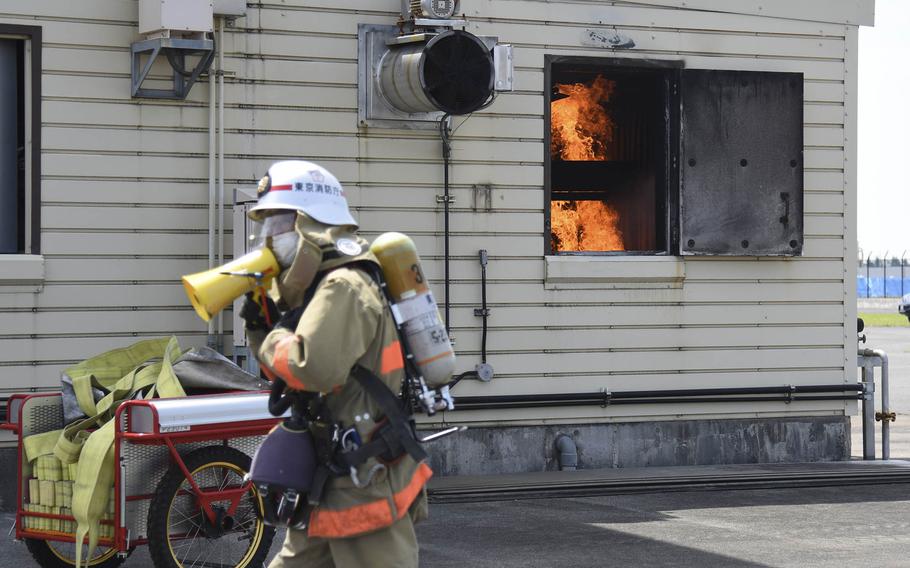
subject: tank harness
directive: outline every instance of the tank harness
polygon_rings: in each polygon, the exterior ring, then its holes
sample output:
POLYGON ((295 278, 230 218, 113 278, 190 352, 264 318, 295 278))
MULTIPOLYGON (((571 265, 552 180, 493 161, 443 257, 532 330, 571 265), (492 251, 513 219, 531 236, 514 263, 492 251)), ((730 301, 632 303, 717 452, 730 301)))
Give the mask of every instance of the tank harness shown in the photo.
MULTIPOLYGON (((308 495, 309 506, 319 505, 329 477, 350 476, 357 487, 367 486, 376 469, 370 472, 370 477, 362 483, 357 476, 357 467, 372 458, 378 459, 381 464, 393 462, 407 452, 417 463, 428 457, 418 441, 413 416, 409 376, 415 376, 416 370, 400 326, 396 321, 396 331, 404 353, 405 373, 400 396, 392 391, 380 378, 363 366, 355 365, 351 371, 353 377, 378 405, 384 417, 368 441, 362 443, 354 427, 346 428, 332 419, 323 394, 293 391, 285 393, 286 385, 279 377, 274 380, 269 400, 269 412, 278 417, 291 408, 292 416, 287 421, 297 427, 307 427, 313 436, 318 463, 308 495)), ((329 273, 342 268, 357 268, 368 274, 380 289, 387 307, 391 304, 380 267, 370 260, 359 260, 318 272, 305 294, 302 306, 294 309, 289 320, 298 319, 312 299, 319 284, 329 273)), ((333 252, 340 257, 336 251, 326 251, 326 257, 333 252)))

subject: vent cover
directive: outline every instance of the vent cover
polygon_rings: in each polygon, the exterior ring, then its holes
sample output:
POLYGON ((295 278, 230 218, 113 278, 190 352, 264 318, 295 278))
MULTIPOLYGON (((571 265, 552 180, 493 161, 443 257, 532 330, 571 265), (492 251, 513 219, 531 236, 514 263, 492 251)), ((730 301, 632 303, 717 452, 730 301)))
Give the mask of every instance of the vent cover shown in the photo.
POLYGON ((479 38, 465 31, 446 31, 428 42, 421 62, 423 90, 436 107, 450 114, 457 115, 469 114, 480 108, 489 98, 493 92, 495 71, 490 51, 479 38))

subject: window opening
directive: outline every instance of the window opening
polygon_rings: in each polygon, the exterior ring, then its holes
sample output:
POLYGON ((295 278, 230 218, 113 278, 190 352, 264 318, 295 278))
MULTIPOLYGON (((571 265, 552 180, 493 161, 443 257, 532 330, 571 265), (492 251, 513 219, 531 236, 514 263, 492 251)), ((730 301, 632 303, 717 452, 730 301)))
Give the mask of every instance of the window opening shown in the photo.
POLYGON ((611 64, 613 60, 573 59, 563 62, 553 61, 549 70, 548 133, 549 208, 547 212, 549 232, 548 254, 615 254, 668 252, 668 230, 667 169, 669 102, 668 97, 669 69, 632 67, 611 64))
POLYGON ((3 182, 0 186, 0 254, 40 254, 41 106, 41 63, 42 28, 38 26, 25 26, 0 23, 0 178, 3 182))
POLYGON ((0 254, 12 254, 25 252, 25 136, 23 41, 8 39, 0 39, 0 179, 4 180, 0 187, 0 254))

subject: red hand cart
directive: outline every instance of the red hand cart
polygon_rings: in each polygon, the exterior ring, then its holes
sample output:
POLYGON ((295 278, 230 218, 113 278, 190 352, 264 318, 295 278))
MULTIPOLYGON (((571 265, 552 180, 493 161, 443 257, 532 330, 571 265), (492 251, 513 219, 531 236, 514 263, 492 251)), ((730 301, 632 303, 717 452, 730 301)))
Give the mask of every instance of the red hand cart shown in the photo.
MULTIPOLYGON (((83 543, 83 563, 97 568, 117 567, 138 545, 148 545, 156 568, 211 566, 230 568, 258 568, 266 557, 275 531, 261 522, 261 500, 252 484, 244 479, 256 448, 278 419, 268 414, 266 392, 191 396, 185 398, 124 401, 117 409, 114 441, 115 477, 111 519, 101 521, 106 528, 97 548, 89 553, 83 543)), ((23 454, 23 440, 28 436, 63 428, 63 400, 59 394, 14 395, 8 400, 7 423, 0 425, 18 436, 16 538, 24 540, 35 559, 43 568, 68 568, 75 565, 76 542, 72 532, 58 529, 75 526, 73 516, 38 511, 30 505, 29 482, 35 472, 23 454)))

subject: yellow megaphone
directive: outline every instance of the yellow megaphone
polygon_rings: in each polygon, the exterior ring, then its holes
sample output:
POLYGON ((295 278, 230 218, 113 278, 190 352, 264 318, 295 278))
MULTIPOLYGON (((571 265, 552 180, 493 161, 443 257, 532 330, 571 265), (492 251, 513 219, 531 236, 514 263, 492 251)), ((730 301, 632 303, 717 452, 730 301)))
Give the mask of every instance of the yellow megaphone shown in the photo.
POLYGON ((192 305, 200 318, 207 322, 216 314, 242 295, 261 287, 267 287, 272 279, 279 274, 279 265, 273 253, 266 247, 261 247, 231 262, 209 270, 181 277, 182 282, 192 305))

